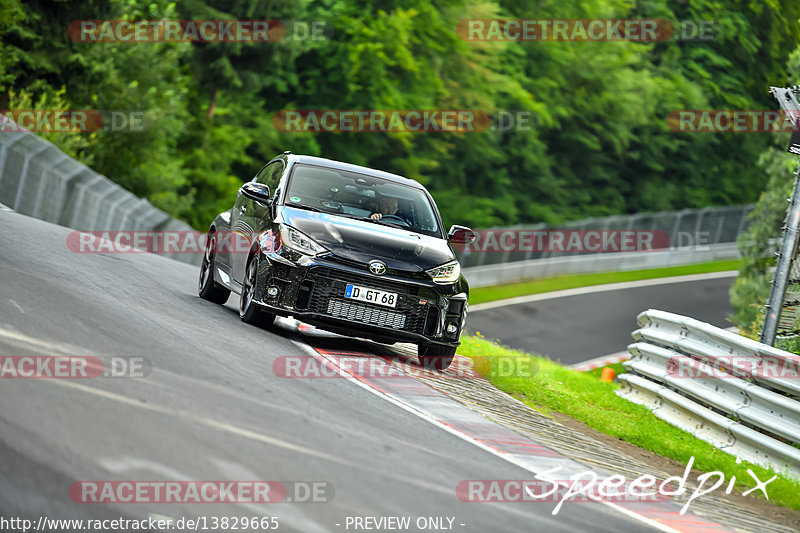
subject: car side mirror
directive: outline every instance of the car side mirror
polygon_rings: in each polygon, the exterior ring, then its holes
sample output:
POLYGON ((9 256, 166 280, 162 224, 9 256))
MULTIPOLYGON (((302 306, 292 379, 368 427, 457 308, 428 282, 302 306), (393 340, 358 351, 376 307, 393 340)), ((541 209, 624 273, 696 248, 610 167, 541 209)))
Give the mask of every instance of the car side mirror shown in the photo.
POLYGON ((470 228, 458 225, 452 225, 447 236, 449 242, 455 244, 471 244, 476 240, 477 236, 470 228))
POLYGON ((238 191, 246 197, 269 207, 272 201, 270 197, 270 190, 267 185, 254 182, 247 182, 238 191))

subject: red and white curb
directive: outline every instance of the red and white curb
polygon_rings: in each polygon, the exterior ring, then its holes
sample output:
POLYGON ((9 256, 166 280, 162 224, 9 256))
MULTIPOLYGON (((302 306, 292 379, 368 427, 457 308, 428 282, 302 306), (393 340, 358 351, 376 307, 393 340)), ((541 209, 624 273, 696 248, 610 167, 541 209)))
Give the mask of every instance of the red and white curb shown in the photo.
MULTIPOLYGON (((588 371, 603 367, 608 365, 622 362, 631 358, 631 354, 626 350, 619 352, 602 356, 568 366, 571 369, 581 371, 588 371)), ((739 334, 739 328, 733 326, 726 328, 724 330, 739 334)))
POLYGON ((630 359, 630 354, 627 350, 595 358, 579 363, 571 365, 569 368, 579 371, 588 371, 624 361, 630 359))
MULTIPOLYGON (((342 365, 342 358, 372 358, 379 361, 370 361, 371 368, 384 363, 388 368, 396 364, 372 353, 356 351, 344 351, 314 346, 316 338, 337 336, 295 321, 294 330, 304 336, 306 342, 294 341, 298 346, 322 363, 338 368, 349 380, 405 410, 418 416, 448 432, 534 474, 544 473, 557 467, 561 479, 591 470, 603 479, 613 474, 581 464, 505 427, 491 421, 434 387, 415 379, 401 379, 358 375, 349 370, 352 366, 342 365)), ((733 531, 720 524, 689 513, 681 516, 679 504, 669 502, 621 502, 599 501, 617 512, 660 531, 688 533, 712 533, 733 531)), ((469 360, 457 355, 453 364, 471 368, 469 360)), ((420 367, 420 373, 429 372, 420 367)))

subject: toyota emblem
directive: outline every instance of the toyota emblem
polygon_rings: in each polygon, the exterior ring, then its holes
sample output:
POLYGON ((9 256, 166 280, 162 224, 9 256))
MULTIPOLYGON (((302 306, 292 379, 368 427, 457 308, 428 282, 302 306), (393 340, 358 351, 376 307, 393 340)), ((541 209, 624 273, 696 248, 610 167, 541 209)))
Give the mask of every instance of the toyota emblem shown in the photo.
POLYGON ((381 275, 385 274, 386 270, 386 265, 382 262, 377 260, 369 261, 369 268, 372 273, 376 275, 381 275))

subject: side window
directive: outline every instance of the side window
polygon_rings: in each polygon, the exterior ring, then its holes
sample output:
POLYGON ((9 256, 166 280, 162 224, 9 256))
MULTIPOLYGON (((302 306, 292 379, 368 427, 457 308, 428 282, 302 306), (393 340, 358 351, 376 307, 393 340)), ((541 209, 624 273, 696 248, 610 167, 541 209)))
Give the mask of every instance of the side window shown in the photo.
POLYGON ((282 161, 276 161, 266 166, 258 173, 254 179, 255 182, 269 186, 271 192, 274 192, 280 180, 283 171, 284 165, 282 161))

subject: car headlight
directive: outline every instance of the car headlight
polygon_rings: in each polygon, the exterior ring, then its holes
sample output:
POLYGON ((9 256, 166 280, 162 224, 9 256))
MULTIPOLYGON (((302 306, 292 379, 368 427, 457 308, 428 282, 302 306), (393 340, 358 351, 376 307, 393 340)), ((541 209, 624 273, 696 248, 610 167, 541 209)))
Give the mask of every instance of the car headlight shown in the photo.
POLYGON ((281 240, 285 246, 302 254, 314 256, 328 251, 324 247, 319 244, 309 237, 297 230, 289 226, 281 224, 280 227, 281 240))
POLYGON ((456 260, 426 271, 427 274, 432 278, 434 282, 439 284, 452 283, 458 280, 460 276, 460 263, 456 260))

